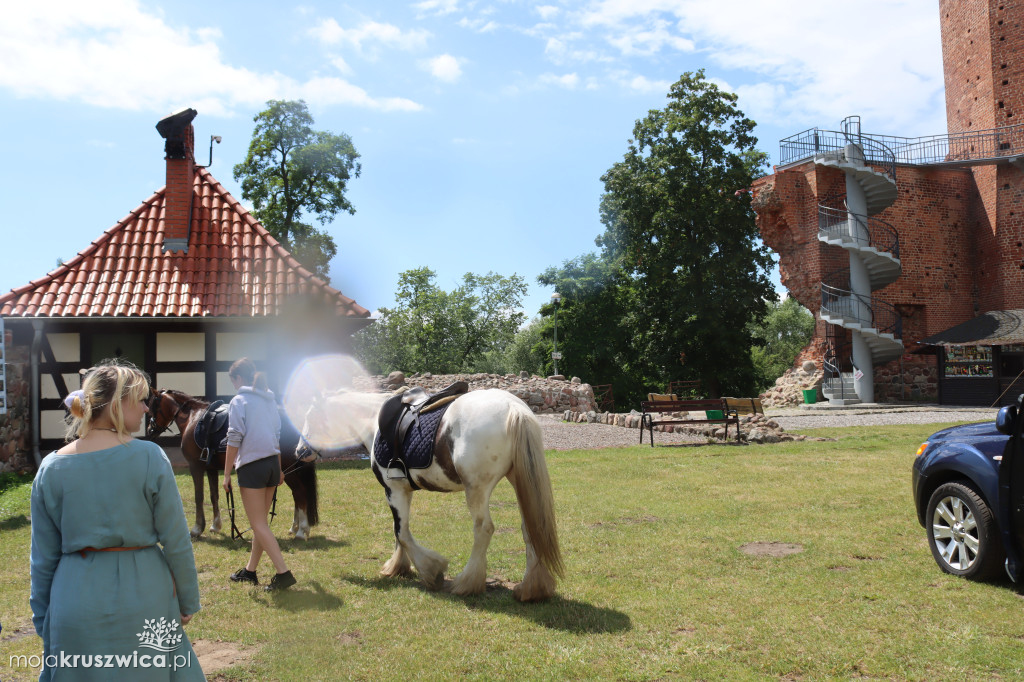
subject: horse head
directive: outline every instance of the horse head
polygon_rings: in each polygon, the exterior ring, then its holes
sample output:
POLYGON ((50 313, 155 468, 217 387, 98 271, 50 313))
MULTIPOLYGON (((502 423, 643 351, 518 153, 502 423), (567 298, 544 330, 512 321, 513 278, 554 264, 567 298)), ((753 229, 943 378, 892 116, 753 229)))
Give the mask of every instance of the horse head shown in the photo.
POLYGON ((160 435, 176 421, 184 406, 180 404, 167 390, 158 391, 152 388, 147 404, 149 411, 146 418, 146 429, 145 438, 152 439, 160 435))
POLYGON ((339 391, 314 395, 310 405, 306 410, 301 439, 312 448, 323 449, 343 449, 363 445, 369 449, 368 440, 372 446, 373 424, 380 406, 374 398, 368 404, 365 396, 376 394, 364 394, 343 389, 339 391))

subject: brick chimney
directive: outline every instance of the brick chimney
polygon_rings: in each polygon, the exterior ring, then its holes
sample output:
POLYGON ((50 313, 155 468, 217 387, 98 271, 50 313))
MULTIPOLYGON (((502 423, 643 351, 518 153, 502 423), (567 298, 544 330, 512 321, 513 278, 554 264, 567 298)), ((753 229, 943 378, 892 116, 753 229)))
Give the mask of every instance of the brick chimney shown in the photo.
POLYGON ((165 140, 166 173, 164 238, 161 251, 188 251, 188 243, 191 221, 194 190, 193 186, 195 173, 194 144, 194 133, 191 121, 198 115, 196 110, 189 108, 175 113, 162 119, 155 127, 165 140))

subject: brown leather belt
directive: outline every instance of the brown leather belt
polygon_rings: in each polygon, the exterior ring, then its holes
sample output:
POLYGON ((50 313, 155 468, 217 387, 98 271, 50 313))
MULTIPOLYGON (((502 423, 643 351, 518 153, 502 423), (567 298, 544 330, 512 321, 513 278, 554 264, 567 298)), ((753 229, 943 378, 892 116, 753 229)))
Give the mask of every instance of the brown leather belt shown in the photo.
POLYGON ((108 552, 131 551, 149 548, 155 545, 150 545, 148 546, 118 547, 99 548, 91 547, 82 548, 79 552, 84 559, 86 556, 86 552, 108 552))

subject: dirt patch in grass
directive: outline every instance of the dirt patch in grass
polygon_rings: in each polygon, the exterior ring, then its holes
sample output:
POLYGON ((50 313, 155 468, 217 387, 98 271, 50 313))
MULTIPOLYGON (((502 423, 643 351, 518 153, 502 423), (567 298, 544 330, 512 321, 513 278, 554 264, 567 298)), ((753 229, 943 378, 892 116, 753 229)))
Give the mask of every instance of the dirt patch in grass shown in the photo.
POLYGON ((214 640, 207 640, 199 639, 192 642, 193 649, 197 656, 204 673, 208 676, 227 668, 247 663, 257 651, 256 647, 246 646, 237 643, 214 640))
POLYGON ((776 557, 781 557, 802 552, 804 548, 800 544, 776 542, 752 542, 740 546, 740 551, 751 556, 776 557))

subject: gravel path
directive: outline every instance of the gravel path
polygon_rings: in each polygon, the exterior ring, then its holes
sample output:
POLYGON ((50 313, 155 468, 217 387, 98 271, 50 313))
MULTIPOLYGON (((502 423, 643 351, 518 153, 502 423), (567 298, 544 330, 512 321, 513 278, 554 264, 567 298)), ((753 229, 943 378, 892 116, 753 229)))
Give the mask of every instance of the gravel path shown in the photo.
MULTIPOLYGON (((787 408, 768 411, 768 416, 776 421, 786 431, 798 433, 808 429, 835 427, 987 421, 994 419, 996 410, 992 408, 921 406, 883 408, 860 408, 837 410, 787 408)), ((558 450, 585 449, 637 445, 639 441, 638 430, 600 424, 563 423, 556 414, 538 415, 544 436, 545 449, 558 450)), ((655 431, 654 436, 655 445, 678 444, 703 444, 707 438, 695 434, 665 433, 655 431)))

